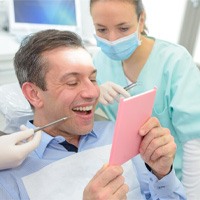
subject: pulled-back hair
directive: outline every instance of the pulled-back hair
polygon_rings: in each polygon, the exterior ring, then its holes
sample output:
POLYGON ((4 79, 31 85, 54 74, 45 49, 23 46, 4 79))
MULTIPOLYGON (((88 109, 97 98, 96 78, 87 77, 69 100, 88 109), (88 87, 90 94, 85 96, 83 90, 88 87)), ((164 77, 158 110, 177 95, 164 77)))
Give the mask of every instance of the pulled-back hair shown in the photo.
MULTIPOLYGON (((119 1, 128 2, 134 5, 136 9, 137 19, 139 20, 141 13, 145 11, 144 6, 142 0, 90 0, 90 12, 92 7, 92 6, 95 2, 102 1, 119 1)), ((143 35, 147 35, 148 30, 146 25, 145 24, 144 29, 142 33, 143 35)))
POLYGON ((15 72, 21 87, 24 82, 31 82, 33 83, 43 90, 46 90, 46 86, 45 77, 46 74, 49 70, 48 63, 42 55, 44 52, 48 51, 64 46, 71 48, 76 48, 80 47, 84 48, 81 38, 76 34, 72 32, 68 31, 62 31, 51 29, 47 30, 41 31, 26 37, 22 42, 20 47, 16 54, 15 53, 14 62, 15 72))

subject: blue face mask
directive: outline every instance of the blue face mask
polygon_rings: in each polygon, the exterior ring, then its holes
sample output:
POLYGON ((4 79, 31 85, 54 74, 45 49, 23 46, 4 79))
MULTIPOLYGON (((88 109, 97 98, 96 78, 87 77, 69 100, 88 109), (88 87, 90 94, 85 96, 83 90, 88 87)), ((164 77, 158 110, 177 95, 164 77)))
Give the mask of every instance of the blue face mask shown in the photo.
POLYGON ((138 29, 137 31, 130 35, 116 40, 111 42, 96 35, 95 36, 97 42, 97 46, 100 47, 103 52, 110 58, 114 60, 125 60, 129 58, 133 53, 138 46, 141 45, 141 42, 138 37, 138 29))

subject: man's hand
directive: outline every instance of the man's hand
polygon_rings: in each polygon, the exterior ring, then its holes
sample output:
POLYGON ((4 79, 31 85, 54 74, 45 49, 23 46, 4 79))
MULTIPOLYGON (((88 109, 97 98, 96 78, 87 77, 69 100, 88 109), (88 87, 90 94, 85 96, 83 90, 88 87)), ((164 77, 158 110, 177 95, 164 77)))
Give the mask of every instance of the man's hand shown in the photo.
POLYGON ((41 139, 41 131, 34 134, 34 133, 33 129, 27 129, 25 130, 7 135, 4 135, 0 137, 0 170, 3 169, 11 168, 19 166, 25 159, 29 153, 35 149, 39 144, 41 139))
POLYGON ((145 162, 146 163, 151 167, 152 171, 157 177, 159 179, 163 178, 166 175, 170 172, 173 162, 176 150, 176 145, 173 137, 170 133, 170 131, 166 128, 161 127, 161 126, 157 118, 153 117, 152 117, 140 128, 139 133, 143 137, 140 148, 140 152, 141 156, 145 162))
POLYGON ((95 199, 102 200, 108 199, 111 200, 118 200, 127 199, 126 195, 129 189, 127 185, 124 182, 124 177, 122 176, 123 170, 121 166, 103 166, 88 184, 85 189, 83 195, 83 200, 97 200, 95 199))

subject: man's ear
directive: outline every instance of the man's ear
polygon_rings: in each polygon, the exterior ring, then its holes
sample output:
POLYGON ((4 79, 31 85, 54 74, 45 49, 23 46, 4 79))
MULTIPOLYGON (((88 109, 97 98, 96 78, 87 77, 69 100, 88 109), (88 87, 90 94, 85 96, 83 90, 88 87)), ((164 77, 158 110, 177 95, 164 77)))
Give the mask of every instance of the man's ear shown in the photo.
POLYGON ((40 92, 40 88, 39 88, 34 84, 29 82, 25 82, 22 86, 22 91, 24 95, 31 105, 35 108, 39 108, 43 106, 43 102, 41 98, 40 92))

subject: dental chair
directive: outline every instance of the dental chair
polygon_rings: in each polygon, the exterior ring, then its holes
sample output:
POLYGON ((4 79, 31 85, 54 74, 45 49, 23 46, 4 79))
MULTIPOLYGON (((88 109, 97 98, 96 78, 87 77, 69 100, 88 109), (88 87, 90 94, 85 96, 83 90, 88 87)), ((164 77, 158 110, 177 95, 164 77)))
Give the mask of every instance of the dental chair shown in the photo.
MULTIPOLYGON (((0 127, 0 131, 4 131, 6 133, 12 133, 20 130, 20 125, 25 124, 26 124, 27 120, 29 120, 33 119, 33 112, 30 106, 30 105, 24 96, 18 83, 17 81, 16 83, 12 83, 3 85, 0 86, 0 122, 1 126, 0 127)), ((108 120, 105 115, 100 111, 102 110, 97 110, 95 114, 95 121, 97 121, 108 120)))
POLYGON ((2 126, 4 132, 9 133, 15 132, 20 130, 19 128, 21 124, 26 124, 27 120, 29 120, 33 118, 33 113, 30 106, 28 102, 24 96, 18 83, 12 83, 10 84, 1 85, 0 88, 0 106, 1 122, 3 119, 3 128, 2 126))

